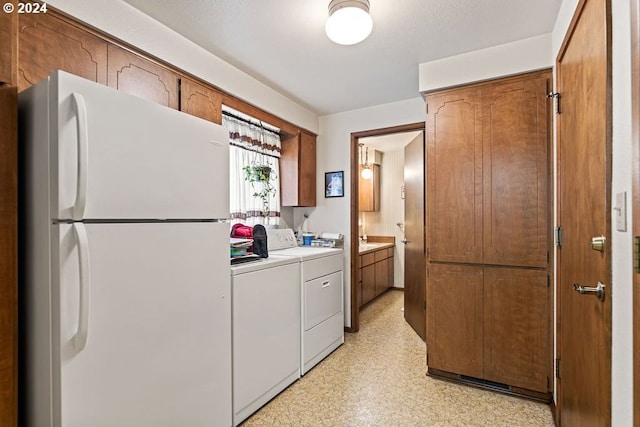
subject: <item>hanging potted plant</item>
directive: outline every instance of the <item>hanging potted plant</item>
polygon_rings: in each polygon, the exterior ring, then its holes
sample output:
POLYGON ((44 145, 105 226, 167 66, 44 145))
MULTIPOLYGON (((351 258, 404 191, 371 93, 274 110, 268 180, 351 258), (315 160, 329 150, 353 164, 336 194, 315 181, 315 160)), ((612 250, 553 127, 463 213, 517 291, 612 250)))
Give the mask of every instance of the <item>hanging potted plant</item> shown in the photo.
POLYGON ((276 190, 271 181, 276 178, 271 167, 268 162, 265 164, 257 164, 253 161, 252 164, 243 167, 243 169, 245 176, 244 180, 250 182, 254 191, 253 196, 261 200, 263 210, 262 215, 265 218, 269 216, 269 201, 272 196, 276 194, 276 190))

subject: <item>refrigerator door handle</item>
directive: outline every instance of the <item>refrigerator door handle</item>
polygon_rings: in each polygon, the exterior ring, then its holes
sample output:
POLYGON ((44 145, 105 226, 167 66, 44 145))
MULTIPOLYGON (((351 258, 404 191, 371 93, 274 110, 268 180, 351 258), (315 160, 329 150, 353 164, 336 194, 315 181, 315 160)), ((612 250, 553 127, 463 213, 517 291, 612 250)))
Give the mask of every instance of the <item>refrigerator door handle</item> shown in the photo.
POLYGON ((79 316, 78 329, 72 339, 74 348, 77 352, 82 351, 85 347, 88 335, 89 319, 90 291, 90 271, 89 258, 88 237, 83 223, 74 223, 73 227, 78 244, 79 270, 79 316))
POLYGON ((88 144, 88 130, 87 111, 85 102, 83 96, 75 92, 71 94, 77 118, 77 150, 78 172, 77 179, 76 198, 72 212, 72 216, 74 220, 80 220, 83 218, 85 209, 87 192, 88 144))

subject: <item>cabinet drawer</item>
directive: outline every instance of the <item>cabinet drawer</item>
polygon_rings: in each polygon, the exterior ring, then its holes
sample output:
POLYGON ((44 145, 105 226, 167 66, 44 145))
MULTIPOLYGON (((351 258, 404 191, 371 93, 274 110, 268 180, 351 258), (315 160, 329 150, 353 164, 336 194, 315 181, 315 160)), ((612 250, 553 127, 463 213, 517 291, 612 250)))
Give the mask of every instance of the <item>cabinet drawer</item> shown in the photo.
POLYGON ((304 330, 307 331, 334 315, 342 311, 343 301, 342 270, 304 283, 304 330))
POLYGON ((375 261, 375 253, 371 252, 373 253, 368 253, 360 256, 361 263, 361 267, 363 267, 374 263, 375 261))
POLYGON ((385 259, 388 257, 387 252, 387 248, 374 252, 375 258, 375 262, 377 262, 385 259))
POLYGON ((394 247, 390 247, 392 248, 387 248, 387 253, 388 257, 393 257, 394 255, 394 247))

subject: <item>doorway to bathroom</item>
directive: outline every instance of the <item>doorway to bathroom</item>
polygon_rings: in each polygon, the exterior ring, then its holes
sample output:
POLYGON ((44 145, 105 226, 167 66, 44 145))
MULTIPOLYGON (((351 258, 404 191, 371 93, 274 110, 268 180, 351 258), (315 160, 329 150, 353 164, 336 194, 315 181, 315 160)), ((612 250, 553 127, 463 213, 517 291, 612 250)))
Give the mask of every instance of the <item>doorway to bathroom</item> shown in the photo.
POLYGON ((351 133, 351 243, 351 310, 351 332, 358 332, 360 325, 359 311, 388 288, 404 289, 404 317, 423 340, 425 327, 424 206, 424 122, 405 125, 359 132, 351 133), (362 178, 362 169, 371 169, 370 178, 362 178), (381 292, 375 292, 376 286, 381 287, 381 292))

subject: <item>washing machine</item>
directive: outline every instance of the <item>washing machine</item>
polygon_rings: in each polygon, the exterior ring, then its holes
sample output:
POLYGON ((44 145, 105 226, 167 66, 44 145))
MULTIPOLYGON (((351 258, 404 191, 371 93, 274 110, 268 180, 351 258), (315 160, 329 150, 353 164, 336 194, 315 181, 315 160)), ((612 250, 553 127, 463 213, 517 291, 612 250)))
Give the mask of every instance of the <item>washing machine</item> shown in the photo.
POLYGON ((299 281, 300 295, 301 321, 300 327, 301 339, 300 357, 301 375, 303 375, 337 348, 344 343, 344 282, 343 278, 344 262, 343 248, 333 248, 309 246, 298 246, 293 230, 289 229, 267 229, 268 250, 270 258, 293 257, 299 259, 300 283, 299 281))
POLYGON ((301 275, 299 258, 292 256, 278 256, 231 266, 232 330, 233 425, 236 426, 300 377, 301 317, 300 302, 301 294, 300 285, 301 275))

